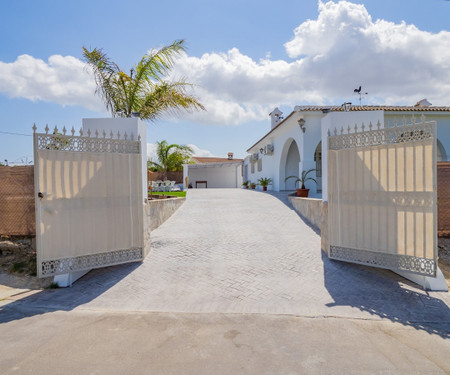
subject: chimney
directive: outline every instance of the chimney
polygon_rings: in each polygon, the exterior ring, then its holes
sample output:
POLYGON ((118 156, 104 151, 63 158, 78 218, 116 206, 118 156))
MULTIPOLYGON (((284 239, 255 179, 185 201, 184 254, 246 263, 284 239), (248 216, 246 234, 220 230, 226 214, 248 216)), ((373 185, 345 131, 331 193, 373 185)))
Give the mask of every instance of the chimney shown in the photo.
POLYGON ((271 118, 271 129, 273 129, 283 118, 282 116, 283 112, 282 112, 276 107, 269 115, 271 118))
POLYGON ((427 99, 423 99, 421 100, 414 105, 414 107, 428 107, 432 105, 427 99))
POLYGON ((233 154, 234 153, 230 152, 228 154, 228 160, 233 160, 233 154))

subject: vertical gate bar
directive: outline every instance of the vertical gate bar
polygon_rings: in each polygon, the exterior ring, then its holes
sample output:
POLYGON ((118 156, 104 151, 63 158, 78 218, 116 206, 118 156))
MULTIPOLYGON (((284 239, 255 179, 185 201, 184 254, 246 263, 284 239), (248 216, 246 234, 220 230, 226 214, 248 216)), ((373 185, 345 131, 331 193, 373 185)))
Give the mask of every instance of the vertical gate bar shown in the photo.
MULTIPOLYGON (((355 197, 359 196, 358 195, 359 183, 358 185, 357 176, 358 176, 357 169, 356 160, 357 160, 355 152, 353 152, 352 158, 353 182, 354 187, 355 191, 355 197)), ((353 203, 351 208, 354 213, 355 223, 353 230, 354 232, 354 246, 356 249, 358 242, 358 205, 353 203)))
MULTIPOLYGON (((360 196, 364 194, 361 194, 366 191, 365 188, 365 153, 366 152, 362 151, 362 163, 360 163, 361 167, 360 179, 361 181, 360 196)), ((366 209, 365 204, 362 204, 360 209, 361 213, 361 220, 362 226, 361 230, 362 236, 362 242, 361 247, 364 248, 364 238, 366 234, 365 232, 366 228, 365 221, 366 209)))
POLYGON ((38 149, 38 135, 35 130, 33 136, 33 142, 34 164, 34 189, 35 211, 36 233, 36 254, 37 260, 36 264, 38 277, 42 277, 42 252, 41 229, 41 201, 37 195, 40 191, 40 176, 39 169, 40 167, 38 149))
MULTIPOLYGON (((134 228, 133 215, 133 202, 132 197, 133 193, 132 188, 131 164, 131 156, 129 153, 127 156, 128 161, 128 165, 129 189, 129 200, 130 220, 131 242, 134 246, 134 233, 133 226, 134 228)), ((138 182, 142 185, 141 181, 138 182)))
POLYGON ((370 248, 373 248, 373 239, 374 223, 373 219, 374 211, 375 207, 374 207, 372 199, 373 195, 372 193, 373 191, 374 178, 373 177, 373 147, 371 147, 370 149, 369 147, 370 165, 371 176, 370 183, 370 189, 369 193, 370 193, 369 199, 370 205, 369 213, 370 217, 370 227, 369 234, 370 242, 369 240, 370 246, 369 244, 370 248))
MULTIPOLYGON (((422 181, 423 191, 425 192, 427 191, 426 174, 426 148, 422 146, 422 164, 423 162, 422 171, 422 181)), ((423 257, 427 257, 427 230, 426 213, 427 212, 423 211, 423 229, 422 227, 423 233, 423 257)))
MULTIPOLYGON (((386 181, 387 197, 389 197, 391 191, 391 187, 390 185, 391 183, 389 169, 389 162, 390 164, 389 157, 390 149, 386 147, 385 150, 386 153, 385 157, 386 179, 386 181)), ((385 216, 386 234, 386 250, 390 249, 389 248, 390 239, 389 234, 390 236, 389 229, 389 214, 390 206, 387 205, 385 209, 385 213, 386 217, 385 216)), ((386 205, 387 203, 388 199, 386 199, 386 205)))
POLYGON ((342 246, 342 235, 341 230, 342 232, 341 226, 342 214, 340 204, 340 178, 339 180, 340 172, 340 165, 339 152, 336 152, 336 173, 335 173, 337 185, 336 187, 337 197, 337 201, 338 221, 338 228, 339 246, 342 246))
MULTIPOLYGON (((402 146, 403 158, 403 197, 407 198, 407 173, 406 156, 407 152, 406 151, 406 146, 402 146)), ((404 255, 408 255, 408 217, 406 208, 406 203, 403 209, 404 227, 404 255)))
MULTIPOLYGON (((379 177, 378 181, 379 181, 377 189, 375 193, 377 197, 378 202, 381 196, 382 187, 381 166, 381 146, 378 151, 378 177, 379 177)), ((378 214, 377 217, 378 221, 377 226, 378 226, 377 231, 377 240, 378 246, 380 249, 382 248, 381 243, 381 234, 380 236, 381 228, 381 215, 384 210, 384 202, 382 202, 381 209, 378 210, 378 214)))
MULTIPOLYGON (((414 193, 417 197, 416 170, 417 166, 416 159, 416 151, 417 145, 412 142, 412 146, 413 156, 412 154, 413 162, 413 177, 412 175, 413 191, 414 193)), ((414 244, 414 256, 417 256, 417 211, 413 210, 413 222, 414 244)))
POLYGON ((435 121, 431 124, 432 142, 432 163, 433 185, 433 250, 434 268, 434 272, 435 278, 437 271, 437 255, 438 257, 437 248, 437 126, 435 121))
POLYGON ((373 239, 372 235, 373 229, 373 219, 374 209, 372 197, 373 181, 373 159, 372 161, 373 153, 373 149, 371 145, 368 150, 368 161, 369 165, 366 169, 366 174, 368 177, 368 190, 366 194, 367 198, 366 199, 368 203, 368 216, 369 218, 368 222, 369 224, 367 229, 366 227, 368 239, 368 249, 373 248, 373 239), (367 169, 368 169, 370 173, 367 173, 367 169))

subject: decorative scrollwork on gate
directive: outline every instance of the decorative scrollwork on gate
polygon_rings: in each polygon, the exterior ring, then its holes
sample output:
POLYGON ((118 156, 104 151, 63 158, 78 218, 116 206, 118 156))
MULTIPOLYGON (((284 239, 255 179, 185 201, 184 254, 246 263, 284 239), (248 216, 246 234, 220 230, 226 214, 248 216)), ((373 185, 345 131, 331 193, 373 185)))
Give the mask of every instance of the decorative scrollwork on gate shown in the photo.
POLYGON ((136 141, 133 134, 129 135, 125 132, 122 136, 118 131, 116 135, 111 131, 108 136, 104 130, 101 135, 97 130, 94 134, 89 130, 84 134, 82 130, 79 131, 80 136, 76 136, 74 128, 72 126, 71 135, 67 134, 65 126, 62 130, 62 134, 56 126, 52 133, 48 133, 50 129, 46 125, 45 133, 36 133, 37 128, 34 124, 33 130, 37 140, 36 142, 38 150, 69 151, 76 152, 111 153, 137 154, 140 153, 140 135, 136 141))
POLYGON ((339 130, 335 128, 333 134, 328 130, 328 148, 331 150, 338 150, 397 143, 407 142, 419 140, 429 139, 433 137, 433 123, 429 122, 425 122, 425 118, 423 115, 420 122, 416 122, 414 115, 408 125, 406 121, 405 117, 400 125, 395 121, 392 126, 388 126, 382 127, 379 120, 375 129, 370 121, 368 128, 363 124, 359 129, 357 125, 352 129, 349 125, 345 131, 343 127, 339 130))
POLYGON ((42 277, 51 276, 59 274, 63 274, 76 271, 98 268, 142 260, 143 258, 143 248, 130 248, 132 249, 117 250, 104 253, 74 257, 59 259, 42 261, 42 277))
POLYGON ((347 248, 336 246, 330 246, 330 258, 343 261, 378 267, 381 268, 405 271, 435 277, 436 267, 436 262, 432 259, 404 255, 383 253, 364 250, 347 248))

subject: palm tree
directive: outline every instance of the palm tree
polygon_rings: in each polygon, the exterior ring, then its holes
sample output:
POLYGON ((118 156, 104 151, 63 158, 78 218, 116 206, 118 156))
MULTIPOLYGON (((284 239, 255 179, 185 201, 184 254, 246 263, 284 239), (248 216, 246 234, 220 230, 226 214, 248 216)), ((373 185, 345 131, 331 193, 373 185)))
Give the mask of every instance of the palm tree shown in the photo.
POLYGON ((169 45, 157 50, 152 49, 148 54, 144 55, 137 65, 130 69, 130 73, 126 74, 116 63, 112 62, 102 50, 95 48, 91 51, 83 46, 83 54, 85 62, 92 68, 97 86, 96 93, 102 97, 107 109, 111 111, 113 116, 130 117, 137 114, 143 120, 148 120, 152 121, 158 118, 165 112, 177 112, 181 110, 191 111, 196 110, 205 110, 204 106, 193 96, 187 93, 187 89, 193 85, 182 80, 174 81, 165 80, 173 67, 175 58, 185 51, 184 40, 178 40, 169 45))
POLYGON ((163 172, 163 179, 166 180, 168 171, 178 171, 182 170, 184 164, 188 162, 193 153, 193 151, 191 147, 185 145, 171 144, 170 145, 164 140, 157 143, 157 155, 159 163, 153 161, 149 161, 150 166, 155 166, 159 172, 163 172))

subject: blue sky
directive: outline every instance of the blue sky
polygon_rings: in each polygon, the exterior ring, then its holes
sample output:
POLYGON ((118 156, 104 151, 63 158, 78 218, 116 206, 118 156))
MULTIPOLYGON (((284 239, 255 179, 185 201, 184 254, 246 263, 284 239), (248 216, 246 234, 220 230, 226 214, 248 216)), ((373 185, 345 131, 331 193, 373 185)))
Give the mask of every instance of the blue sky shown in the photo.
POLYGON ((319 2, 314 0, 169 1, 95 1, 25 0, 0 2, 0 12, 3 16, 0 25, 0 159, 12 162, 31 162, 33 153, 31 129, 34 122, 42 130, 45 124, 79 128, 83 117, 109 117, 93 92, 95 88, 81 61, 81 46, 101 48, 126 71, 149 50, 182 38, 187 41, 188 51, 177 63, 173 76, 182 77, 197 85, 195 93, 208 109, 205 113, 167 118, 148 124, 148 144, 164 139, 169 142, 195 145, 198 155, 226 156, 229 151, 243 158, 246 149, 269 130, 268 114, 276 105, 287 114, 298 104, 340 104, 346 101, 358 102, 352 90, 360 85, 369 93, 363 104, 412 104, 425 97, 435 105, 450 105, 450 34, 449 30, 450 0, 384 0, 319 2))

